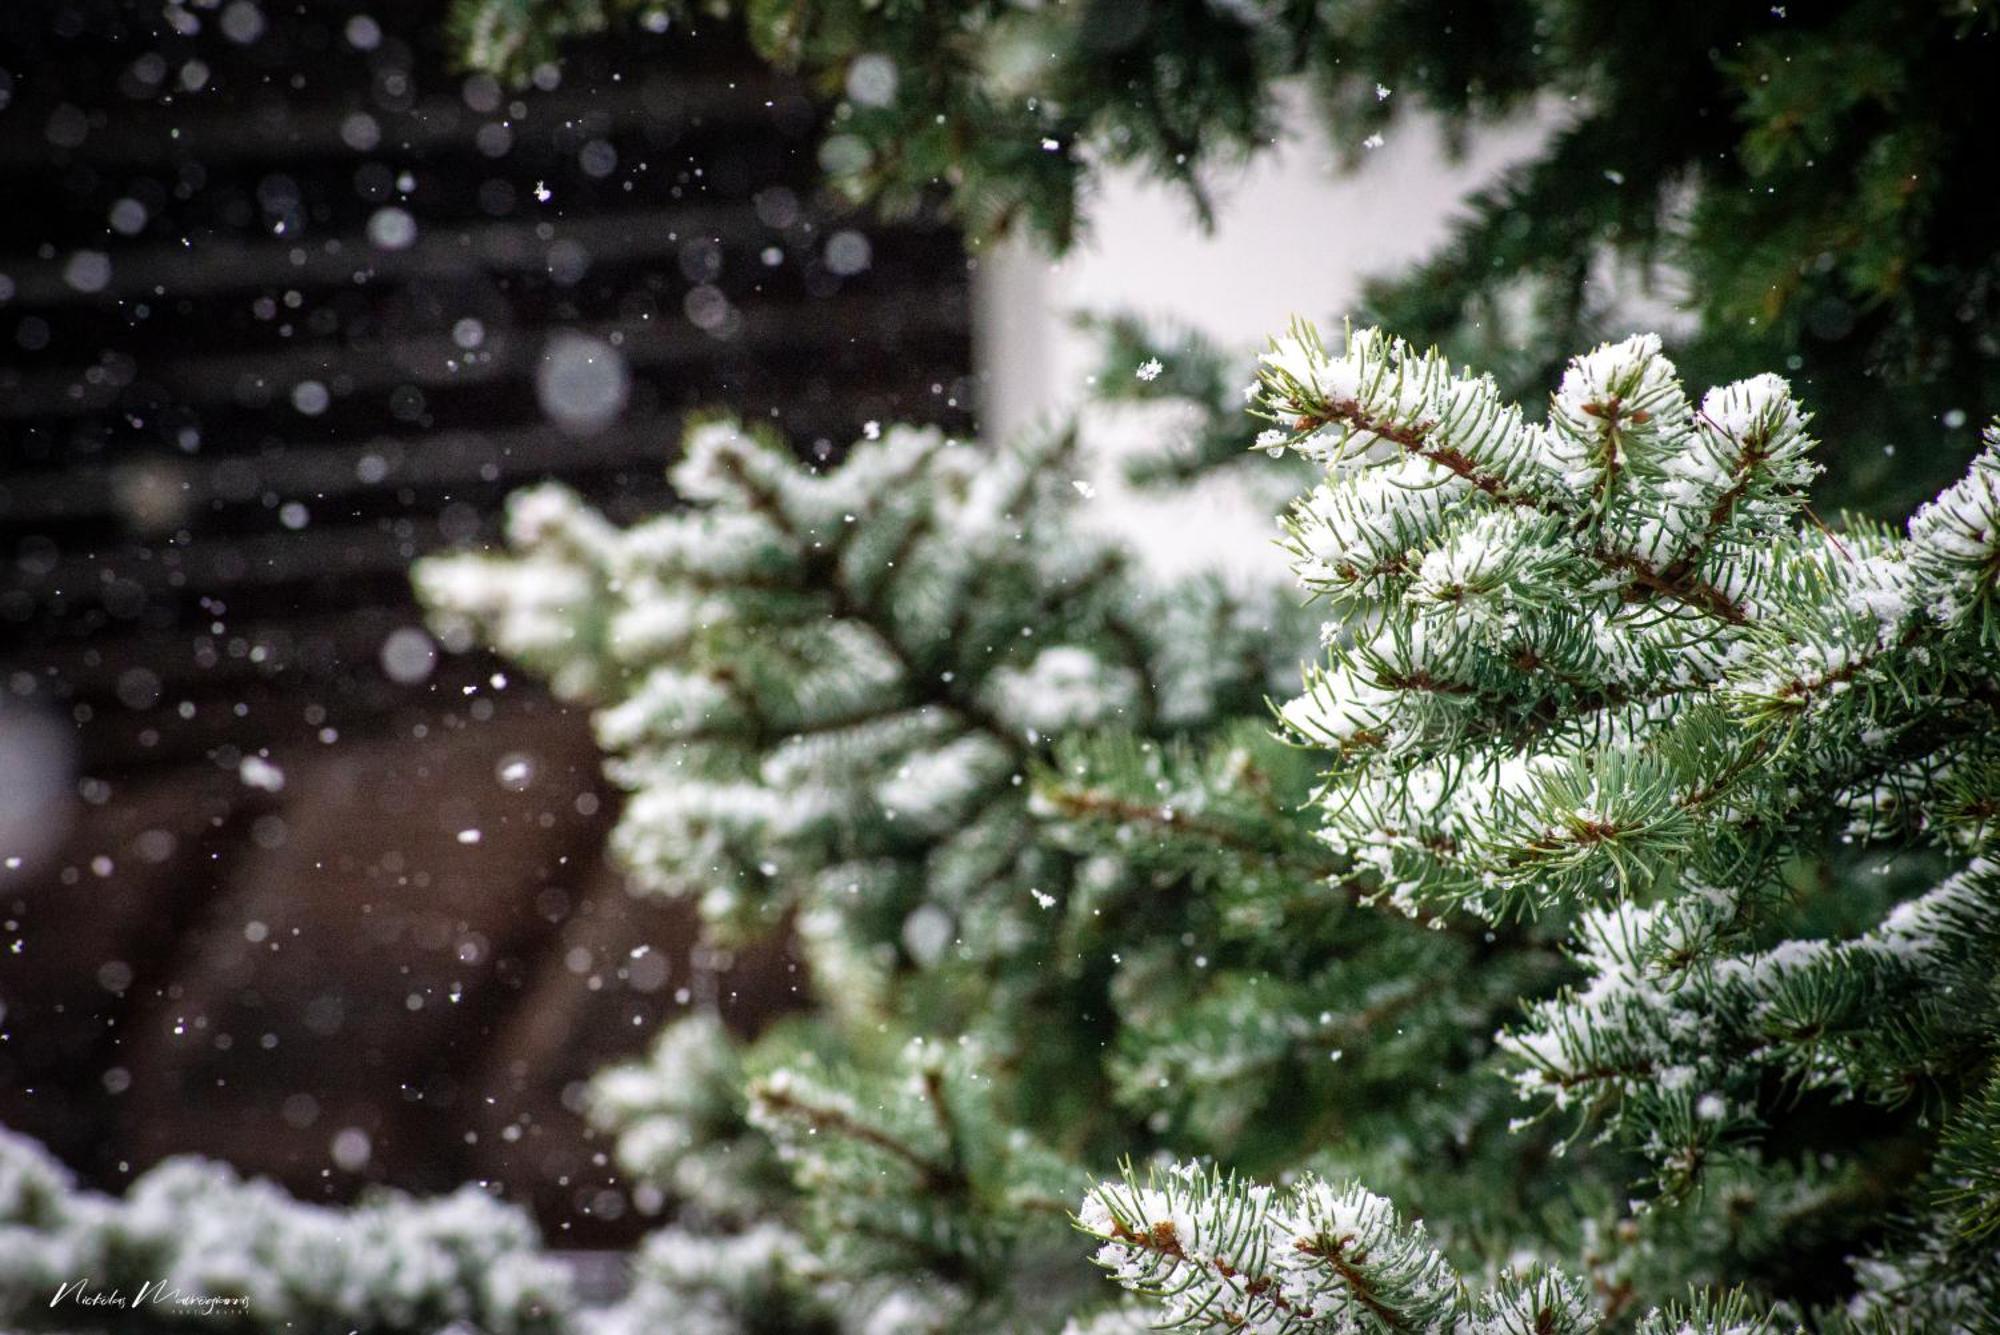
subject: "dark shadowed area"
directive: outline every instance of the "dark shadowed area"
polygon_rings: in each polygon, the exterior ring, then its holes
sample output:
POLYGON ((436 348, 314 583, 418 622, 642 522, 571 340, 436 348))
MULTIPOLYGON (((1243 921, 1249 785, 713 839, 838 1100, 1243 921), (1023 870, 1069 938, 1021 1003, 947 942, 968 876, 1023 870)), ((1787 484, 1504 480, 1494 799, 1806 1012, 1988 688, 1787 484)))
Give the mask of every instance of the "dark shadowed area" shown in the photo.
POLYGON ((113 1189, 165 1155, 193 1150, 278 1178, 303 1197, 347 1199, 369 1181, 428 1191, 485 1178, 534 1203, 553 1241, 610 1242, 636 1231, 635 1209, 576 1114, 581 1079, 608 1060, 639 1050, 665 1016, 709 996, 745 1028, 789 1003, 795 965, 778 949, 733 961, 694 949, 690 913, 629 898, 602 847, 618 798, 600 775, 586 716, 494 660, 434 642, 408 593, 408 566, 419 554, 497 541, 509 490, 558 477, 623 521, 672 503, 662 475, 687 412, 722 407, 778 424, 804 456, 827 458, 874 418, 968 423, 969 323, 963 251, 946 228, 859 219, 815 193, 818 113, 803 92, 757 65, 731 33, 678 31, 590 44, 522 90, 448 69, 436 6, 36 3, 0 8, 0 532, 0 1124, 40 1138, 95 1184, 113 1189))

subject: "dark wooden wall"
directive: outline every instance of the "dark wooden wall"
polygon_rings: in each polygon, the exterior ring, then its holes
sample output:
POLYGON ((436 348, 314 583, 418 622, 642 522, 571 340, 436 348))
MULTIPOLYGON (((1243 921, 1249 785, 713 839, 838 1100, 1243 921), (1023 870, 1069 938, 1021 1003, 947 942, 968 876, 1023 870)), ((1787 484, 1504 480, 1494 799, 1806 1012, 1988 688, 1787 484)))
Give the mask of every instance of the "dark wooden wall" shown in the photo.
POLYGON ((214 1153, 311 1195, 343 1196, 377 1179, 424 1191, 488 1177, 537 1202, 550 1229, 581 1242, 618 1236, 633 1219, 573 1113, 578 1081, 608 1057, 637 1050, 664 1015, 708 997, 748 1025, 793 994, 792 965, 776 949, 749 963, 692 958, 685 913, 627 897, 600 850, 616 809, 581 717, 484 656, 441 653, 420 681, 385 667, 384 643, 421 625, 406 582, 413 556, 492 540, 511 488, 560 477, 624 520, 673 502, 663 478, 684 413, 718 405, 777 422, 807 456, 835 451, 871 418, 967 422, 968 318, 964 260, 955 235, 920 221, 888 226, 845 215, 815 192, 818 114, 805 92, 760 68, 730 33, 678 31, 584 45, 550 88, 502 89, 448 68, 436 5, 36 3, 0 9, 0 814, 0 1122, 43 1138, 95 1182, 112 1187, 172 1151, 214 1153), (596 338, 623 366, 630 387, 616 420, 587 431, 553 421, 536 386, 558 334, 596 338), (283 771, 276 792, 243 781, 251 755, 283 771), (367 1137, 366 1162, 332 1154, 343 1130, 367 1137), (525 756, 526 786, 498 771, 525 756))

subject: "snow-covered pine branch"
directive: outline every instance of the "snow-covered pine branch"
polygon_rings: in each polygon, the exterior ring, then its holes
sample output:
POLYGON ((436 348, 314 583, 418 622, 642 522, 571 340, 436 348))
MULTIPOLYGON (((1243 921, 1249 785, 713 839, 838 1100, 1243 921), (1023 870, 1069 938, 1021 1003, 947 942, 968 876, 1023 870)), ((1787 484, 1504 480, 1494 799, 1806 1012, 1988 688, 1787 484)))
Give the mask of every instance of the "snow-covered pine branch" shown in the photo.
POLYGON ((1901 532, 1811 516, 1809 418, 1774 376, 1688 397, 1654 339, 1611 344, 1577 360, 1540 422, 1505 403, 1489 382, 1370 332, 1336 355, 1299 329, 1267 357, 1257 407, 1274 425, 1259 443, 1303 458, 1320 476, 1289 513, 1283 544, 1327 620, 1324 657, 1269 739, 1258 691, 1295 641, 1255 595, 1213 581, 1157 578, 1095 519, 1073 439, 981 452, 933 433, 887 432, 823 475, 723 424, 699 430, 674 478, 691 508, 621 532, 560 497, 529 500, 513 556, 450 558, 423 571, 442 630, 466 628, 573 676, 633 797, 618 839, 644 886, 699 895, 718 929, 793 921, 823 1007, 746 1045, 699 1021, 597 1088, 600 1125, 621 1135, 621 1159, 679 1211, 626 1318, 679 1305, 749 1326, 764 1309, 832 1323, 1129 1325, 1135 1308, 1017 1279, 1063 1271, 1048 1229, 1080 1176, 1141 1147, 1291 1183, 1271 1192, 1194 1167, 1092 1198, 1105 1256, 1190 1319, 1305 1329, 1764 1331, 1795 1293, 1784 1256, 1804 1244, 1844 1304, 1809 1314, 1823 1330, 1975 1327, 1992 1308, 1984 1079, 2000 1055, 1991 985, 1991 832, 2000 809, 1992 664, 2000 499, 1992 453, 1901 532), (1798 1148, 1864 1098, 1885 1130, 1882 1156, 1798 1148), (1515 1092, 1605 1133, 1566 1141, 1545 1116, 1508 1128, 1515 1092), (1564 991, 1563 936, 1584 976, 1564 991), (1194 1213, 1154 1218, 1154 1191, 1194 1213), (710 1255, 727 1283, 690 1279, 710 1255))
POLYGON ((1628 904, 1586 913, 1579 927, 1586 983, 1530 1008, 1524 1025, 1501 1037, 1523 1096, 1560 1109, 1575 1103, 1612 1108, 1615 1121, 1647 1132, 1632 1139, 1659 1162, 1672 1187, 1689 1187, 1719 1146, 1758 1125, 1758 1102, 1775 1080, 1788 1087, 1898 1104, 1928 1077, 1949 1075, 1954 1064, 1992 1058, 1988 1018, 1953 1003, 1985 989, 2000 942, 2000 866, 1981 858, 1929 892, 1899 905, 1878 927, 1846 941, 1788 940, 1768 949, 1733 952, 1723 929, 1737 908, 1717 892, 1646 910, 1628 904))
MULTIPOLYGON (((1389 1201, 1352 1182, 1331 1182, 1308 1173, 1281 1189, 1245 1181, 1193 1164, 1175 1164, 1140 1176, 1128 1168, 1120 1181, 1101 1183, 1084 1199, 1078 1227, 1101 1240, 1096 1259, 1122 1286, 1155 1302, 1155 1326, 1201 1331, 1314 1335, 1586 1335, 1604 1328, 1599 1298, 1575 1278, 1539 1265, 1503 1269, 1484 1290, 1468 1282, 1434 1244, 1421 1222, 1404 1220, 1389 1201)), ((1738 1295, 1654 1310, 1636 1326, 1648 1335, 1750 1335, 1777 1329, 1738 1295)))
MULTIPOLYGON (((448 641, 483 638, 548 674, 567 695, 592 701, 615 778, 633 790, 616 842, 643 889, 698 895, 708 924, 725 935, 790 923, 804 948, 823 1011, 738 1045, 707 1019, 675 1024, 646 1061, 611 1071, 593 1086, 592 1113, 688 1248, 720 1246, 771 1223, 793 1240, 781 1291, 806 1287, 851 1319, 917 1280, 948 1310, 1000 1321, 1077 1291, 998 1284, 981 1250, 999 1236, 1032 1237, 1045 1277, 1077 1262, 1064 1219, 1082 1169, 1033 1146, 1044 1129, 1076 1142, 1135 1125, 1156 1091, 1123 1108, 1104 1097, 1104 1044, 1073 1020, 1126 1002, 1105 996, 1106 932, 1139 921, 1162 933, 1160 876, 1195 877, 1071 841, 1065 818, 1036 804, 1057 746, 1086 730, 1194 751, 1257 716, 1310 640, 1275 552, 1253 536, 1250 561, 1162 535, 1152 507, 1191 493, 1182 476, 1241 408, 1233 377, 1222 412, 1179 399, 1094 406, 1079 428, 993 449, 901 427, 870 434, 829 471, 807 470, 779 443, 718 422, 695 429, 671 478, 688 507, 621 533, 564 493, 541 490, 516 499, 508 556, 465 555, 426 562, 417 578, 448 641), (967 1146, 969 1196, 930 1140, 937 1104, 883 1050, 943 1027, 988 1036, 983 1068, 958 1075, 986 1132, 967 1146), (1034 1192, 987 1180, 1034 1161, 1066 1175, 1034 1192), (774 1141, 791 1152, 792 1180, 773 1182, 774 1141)), ((1222 533, 1267 528, 1280 468, 1241 454, 1198 464, 1208 508, 1243 511, 1222 533)), ((1311 1041, 1272 1059, 1271 1084, 1325 1048, 1311 1041)), ((1289 824, 1290 789, 1262 800, 1265 822, 1289 824)))
MULTIPOLYGON (((1274 667, 1264 656, 1261 619, 1242 617, 1240 600, 1204 585, 1163 597, 1129 571, 1126 557, 1073 518, 1084 501, 1069 484, 1078 467, 1063 436, 1015 450, 984 451, 934 432, 893 428, 826 473, 808 473, 777 443, 723 423, 693 430, 672 481, 690 507, 619 533, 554 489, 516 498, 510 557, 454 556, 423 563, 417 581, 445 633, 462 641, 467 629, 548 672, 559 687, 603 703, 597 725, 617 779, 636 793, 617 835, 619 851, 644 885, 670 893, 697 893, 711 923, 771 922, 796 906, 812 913, 912 910, 910 876, 921 874, 931 898, 954 908, 1023 849, 1021 780, 1038 739, 1075 727, 1180 728, 1254 701, 1274 667), (562 607, 561 629, 543 614, 562 607)), ((1024 887, 1056 872, 1025 864, 1010 874, 1024 889, 1000 920, 967 925, 984 937, 1034 910, 1024 887)))
POLYGON ((714 1015, 697 1011, 664 1026, 643 1060, 618 1064, 599 1072, 589 1084, 588 1115, 593 1128, 616 1136, 617 1162, 643 1189, 676 1206, 681 1219, 707 1228, 738 1226, 781 1212, 790 1202, 784 1175, 768 1138, 748 1124, 747 1075, 740 1050, 714 1015))
POLYGON ((79 1189, 70 1174, 37 1144, 0 1128, 0 1322, 73 1319, 82 1308, 49 1311, 62 1286, 85 1278, 93 1290, 136 1296, 145 1285, 164 1297, 120 1312, 121 1329, 192 1329, 218 1321, 235 1330, 280 1332, 306 1329, 437 1330, 464 1322, 495 1335, 549 1335, 566 1329, 576 1307, 567 1268, 541 1254, 535 1228, 525 1214, 470 1185, 431 1201, 383 1191, 346 1210, 298 1202, 267 1181, 243 1181, 226 1166, 193 1158, 168 1159, 137 1178, 122 1199, 79 1189), (201 1307, 207 1299, 245 1300, 241 1309, 201 1307))
MULTIPOLYGON (((1787 861, 1856 835, 1983 851, 1992 822, 1996 692, 1989 644, 2000 568, 2000 470, 1993 447, 1899 535, 1861 524, 1837 534, 1807 516, 1808 419, 1775 376, 1714 390, 1694 407, 1653 338, 1608 345, 1573 363, 1541 424, 1502 402, 1491 384, 1370 330, 1336 356, 1300 327, 1265 357, 1263 446, 1296 451, 1324 473, 1289 516, 1287 544, 1303 584, 1339 615, 1326 629, 1327 659, 1282 716, 1292 735, 1332 758, 1317 804, 1323 839, 1371 886, 1412 912, 1470 909, 1493 921, 1593 902, 1576 930, 1586 981, 1536 1006, 1500 1038, 1524 1098, 1603 1113, 1606 1131, 1649 1160, 1664 1201, 1682 1204, 1703 1181, 1767 1181, 1800 1223, 1868 1186, 1852 1174, 1788 1190, 1755 1150, 1788 1100, 1809 1093, 1896 1105, 1941 1095, 1997 1057, 1989 988, 2000 880, 1983 856, 1846 940, 1773 937, 1792 921, 1777 883, 1787 861)), ((1370 1307, 1367 1276, 1347 1273, 1338 1315, 1322 1317, 1292 1272, 1315 1255, 1288 1204, 1327 1194, 1316 1178, 1277 1192, 1188 1164, 1149 1181, 1101 1187, 1084 1216, 1122 1282, 1163 1299, 1169 1321, 1212 1329, 1482 1329, 1479 1300, 1416 1282, 1439 1253, 1364 1210, 1342 1215, 1424 1310, 1370 1307)), ((1912 1330, 1990 1310, 1991 1236, 1965 1222, 1901 1234, 1909 1251, 1857 1262, 1852 1321, 1912 1330)), ((1578 1298, 1576 1329, 1595 1329, 1603 1311, 1578 1298)), ((1732 1329, 1748 1308, 1694 1317, 1732 1329)), ((1943 1179, 1949 1200, 1965 1201, 1964 1172, 1943 1179)), ((1683 1328, 1663 1311, 1645 1328, 1683 1328)))
MULTIPOLYGON (((1389 1201, 1352 1182, 1331 1182, 1309 1173, 1278 1189, 1184 1162, 1098 1184, 1083 1201, 1077 1226, 1101 1241, 1095 1258, 1123 1287, 1147 1300, 1138 1310, 1153 1328, 1288 1335, 1589 1335, 1607 1328, 1603 1295, 1575 1277, 1541 1264, 1504 1265, 1483 1288, 1462 1275, 1430 1239, 1422 1222, 1405 1220, 1389 1201)), ((1651 1309, 1627 1327, 1640 1335, 1777 1335, 1791 1326, 1763 1312, 1742 1292, 1706 1293, 1651 1309)), ((1132 1309, 1113 1308, 1111 1330, 1123 1331, 1132 1309)))
MULTIPOLYGON (((1575 1105, 1649 1162, 1663 1198, 1683 1202, 1710 1178, 1779 1180, 1759 1156, 1799 1098, 1866 1099, 1892 1109, 1952 1098, 2000 1055, 1990 984, 2000 886, 1990 858, 1997 785, 1996 586, 2000 584, 2000 441, 1899 533, 1859 522, 1835 532, 1805 510, 1809 419, 1776 376, 1710 391, 1695 408, 1652 337, 1608 345, 1573 361, 1542 423, 1501 402, 1491 383, 1371 330, 1352 335, 1338 356, 1301 326, 1266 355, 1260 411, 1274 424, 1261 443, 1309 458, 1324 475, 1290 515, 1288 545, 1301 581, 1340 614, 1325 630, 1329 654, 1282 716, 1292 734, 1333 757, 1317 802, 1322 837, 1406 911, 1468 909, 1492 922, 1585 906, 1574 931, 1585 981, 1530 1008, 1499 1040, 1524 1097, 1555 1111, 1575 1105), (1846 938, 1810 936, 1794 879, 1804 858, 1851 887, 1846 938), (1972 860, 1897 903, 1884 859, 1924 845, 1972 860)), ((1934 1292, 1958 1294, 1991 1264, 1991 1243, 1903 1232, 1934 1292)), ((1880 1188, 1857 1166, 1799 1201, 1807 1215, 1880 1188)), ((1885 1262, 1858 1269, 1869 1312, 1899 1309, 1879 1293, 1885 1262)))
POLYGON ((1772 375, 1713 390, 1695 407, 1653 337, 1634 338, 1575 359, 1542 423, 1503 403, 1492 383, 1371 330, 1354 334, 1338 356, 1301 326, 1266 355, 1260 411, 1274 423, 1263 443, 1309 458, 1325 476, 1292 510, 1288 539, 1300 580, 1343 615, 1328 631, 1331 652, 1282 716, 1295 736, 1340 757, 1321 802, 1327 840, 1372 866, 1401 905, 1465 906, 1489 917, 1650 888, 1688 875, 1714 883, 1782 850, 1800 827, 1921 759, 1936 773, 1984 754, 1964 725, 1991 721, 2000 694, 1974 649, 1993 634, 2000 503, 1993 452, 1898 536, 1860 525, 1841 535, 1803 520, 1808 417, 1772 375))
POLYGON ((792 925, 828 1005, 877 1021, 896 1012, 903 983, 976 989, 957 1001, 998 1050, 1037 1049, 1009 1063, 1098 1065, 1102 1048, 1061 1021, 1073 1009, 1099 1006, 1096 977, 1053 978, 1040 966, 1067 933, 1093 926, 1076 881, 1081 866, 1029 808, 1030 779, 1056 738, 1082 728, 1187 737, 1261 711, 1268 691, 1291 675, 1307 635, 1275 559, 1264 579, 1152 565, 1109 507, 1136 450, 1166 450, 1207 417, 1143 403, 1122 418, 988 449, 934 432, 893 427, 857 443, 836 468, 808 470, 778 441, 719 421, 694 428, 670 476, 686 507, 626 530, 612 528, 566 493, 543 489, 515 498, 509 554, 438 557, 419 566, 416 581, 448 641, 479 637, 548 674, 560 690, 593 702, 610 775, 631 793, 613 843, 641 889, 696 897, 708 929, 727 939, 792 925))

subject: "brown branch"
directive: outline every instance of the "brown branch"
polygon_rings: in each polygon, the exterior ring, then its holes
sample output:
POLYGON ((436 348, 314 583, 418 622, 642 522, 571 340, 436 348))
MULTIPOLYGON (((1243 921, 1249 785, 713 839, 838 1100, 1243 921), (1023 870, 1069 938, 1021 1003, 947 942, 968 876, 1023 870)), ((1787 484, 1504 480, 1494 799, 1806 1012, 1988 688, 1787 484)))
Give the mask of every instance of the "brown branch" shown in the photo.
MULTIPOLYGON (((1701 532, 1688 552, 1670 564, 1662 575, 1676 580, 1685 578, 1702 557, 1709 544, 1727 523, 1760 467, 1770 457, 1766 448, 1769 440, 1759 433, 1737 442, 1741 448, 1737 471, 1730 487, 1723 492, 1712 505, 1701 532)), ((1735 439, 1703 411, 1701 416, 1717 433, 1735 439)))
POLYGON ((1448 696, 1473 696, 1479 693, 1475 686, 1441 679, 1427 670, 1421 669, 1406 674, 1385 670, 1375 675, 1383 688, 1448 696))
POLYGON ((1796 677, 1779 690, 1777 698, 1786 702, 1788 708, 1803 708, 1810 697, 1832 686, 1847 683, 1891 653, 1910 648, 1922 640, 1925 627, 1920 623, 1910 627, 1894 642, 1874 652, 1850 659, 1840 667, 1811 678, 1796 677))
POLYGON ((1620 396, 1613 394, 1605 405, 1593 402, 1580 405, 1584 413, 1603 422, 1604 426, 1599 435, 1603 446, 1601 475, 1594 485, 1596 507, 1600 516, 1608 508, 1619 477, 1618 446, 1622 420, 1629 420, 1638 425, 1650 420, 1650 414, 1642 410, 1625 415, 1620 396))
MULTIPOLYGON (((1212 1270, 1226 1280, 1244 1280, 1244 1273, 1222 1257, 1198 1257, 1186 1252, 1171 1221, 1159 1221, 1142 1232, 1135 1232, 1120 1220, 1112 1218, 1109 1238, 1182 1263, 1212 1270)), ((1258 1275, 1244 1283, 1244 1292, 1250 1296, 1264 1299, 1280 1310, 1309 1321, 1316 1314, 1310 1309, 1294 1304, 1283 1295, 1274 1279, 1268 1275, 1258 1275)), ((1237 1315, 1232 1324, 1243 1325, 1243 1318, 1237 1315)))
POLYGON ((1046 789, 1041 795, 1067 817, 1075 819, 1108 819, 1116 822, 1147 825, 1192 835, 1244 855, 1281 865, 1309 879, 1324 880, 1358 902, 1370 891, 1362 881, 1347 874, 1347 867, 1332 860, 1320 863, 1269 849, 1239 832, 1219 823, 1190 816, 1180 808, 1138 802, 1098 789, 1059 787, 1046 789))
POLYGON ((1329 1240, 1295 1239, 1297 1251, 1325 1262, 1343 1282, 1352 1296, 1391 1331, 1405 1331, 1413 1329, 1405 1317, 1383 1302, 1375 1292, 1372 1282, 1345 1257, 1346 1249, 1356 1240, 1350 1235, 1343 1235, 1329 1240))
POLYGON ((959 1125, 947 1102, 942 1073, 936 1067, 926 1065, 921 1074, 924 1094, 944 1138, 951 1161, 950 1171, 959 1182, 968 1181, 964 1166, 965 1153, 959 1125))
MULTIPOLYGON (((1499 504, 1528 508, 1573 522, 1576 517, 1569 509, 1546 498, 1511 488, 1503 479, 1480 470, 1470 458, 1457 449, 1434 444, 1430 438, 1436 423, 1424 422, 1408 427, 1374 417, 1354 398, 1331 400, 1320 414, 1303 414, 1295 429, 1305 433, 1336 423, 1383 438, 1459 477, 1499 504)), ((1690 578, 1685 570, 1670 575, 1631 553, 1618 553, 1600 546, 1589 549, 1589 556, 1628 575, 1633 583, 1654 595, 1668 597, 1736 625, 1748 624, 1748 613, 1714 585, 1690 578)))
POLYGON ((1295 429, 1305 434, 1335 423, 1385 439, 1455 474, 1498 502, 1510 505, 1526 506, 1548 513, 1566 513, 1540 497, 1514 491, 1500 478, 1481 472, 1471 459, 1455 448, 1433 445, 1429 438, 1436 425, 1427 421, 1408 427, 1374 417, 1354 398, 1329 400, 1321 414, 1302 414, 1295 429))
POLYGON ((1642 1060, 1629 1068, 1601 1065, 1574 1072, 1559 1072, 1550 1067, 1543 1066, 1540 1073, 1547 1080, 1561 1089, 1569 1090, 1610 1081, 1626 1081, 1646 1078, 1654 1073, 1656 1068, 1652 1062, 1642 1060))
POLYGON ((755 1096, 777 1110, 800 1119, 817 1130, 846 1137, 880 1150, 909 1165, 918 1175, 927 1190, 960 1191, 967 1185, 963 1175, 950 1165, 941 1164, 885 1132, 837 1110, 803 1102, 786 1091, 774 1088, 767 1082, 756 1087, 755 1096))
MULTIPOLYGON (((1590 555, 1611 568, 1626 573, 1634 585, 1652 594, 1667 597, 1707 613, 1735 626, 1748 625, 1750 618, 1746 610, 1715 585, 1666 570, 1657 569, 1635 555, 1597 546, 1590 549, 1590 555)), ((1628 587, 1627 601, 1640 601, 1632 593, 1628 587)))

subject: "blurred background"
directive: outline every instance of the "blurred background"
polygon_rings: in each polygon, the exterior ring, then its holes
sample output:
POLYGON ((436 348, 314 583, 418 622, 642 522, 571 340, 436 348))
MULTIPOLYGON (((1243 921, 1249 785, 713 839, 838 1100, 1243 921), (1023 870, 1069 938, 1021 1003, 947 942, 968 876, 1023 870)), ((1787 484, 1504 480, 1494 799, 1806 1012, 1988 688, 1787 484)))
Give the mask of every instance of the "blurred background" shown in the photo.
POLYGON ((617 1234, 625 1211, 569 1106, 597 1065, 641 1047, 665 1014, 709 996, 751 1023, 790 995, 784 961, 690 958, 687 915, 626 897, 601 850, 618 798, 601 780, 586 720, 489 658, 448 653, 423 630, 407 584, 412 557, 493 537, 511 488, 558 477, 622 520, 668 504, 663 470, 690 409, 777 414, 802 450, 824 456, 874 418, 970 425, 968 271, 956 237, 923 221, 865 226, 814 195, 817 110, 722 32, 581 45, 557 82, 517 92, 451 71, 435 6, 225 4, 177 25, 173 5, 31 3, 0 11, 0 466, 0 674, 0 1117, 108 1188, 175 1151, 213 1154, 311 1197, 347 1197, 368 1180, 433 1191, 484 1178, 534 1200, 551 1232, 617 1234))
POLYGON ((1072 311, 1129 311, 1198 329, 1246 353, 1295 314, 1339 318, 1368 277, 1417 259, 1444 238, 1463 194, 1540 142, 1552 116, 1532 110, 1452 158, 1420 117, 1369 149, 1346 176, 1303 106, 1281 148, 1218 186, 1219 227, 1206 233, 1170 188, 1112 172, 1090 203, 1088 239, 1058 263, 1022 240, 972 255, 954 232, 921 214, 889 223, 847 211, 816 188, 821 110, 722 29, 576 43, 561 69, 518 91, 453 69, 436 7, 351 4, 190 6, 73 1, 0 8, 0 559, 0 1123, 41 1139, 93 1184, 111 1189, 173 1152, 212 1154, 312 1199, 347 1199, 369 1181, 429 1192, 480 1178, 532 1203, 557 1244, 609 1245, 637 1235, 638 1213, 576 1114, 583 1079, 689 1005, 712 1003, 746 1030, 792 1003, 797 967, 779 948, 737 959, 695 949, 691 914, 626 896, 602 846, 617 813, 584 717, 497 661, 428 635, 408 590, 415 556, 494 540, 513 487, 558 478, 622 521, 672 504, 663 477, 687 413, 718 408, 777 423, 804 458, 832 459, 871 422, 905 419, 1004 436, 1049 420, 1086 392, 1097 360, 1072 311))

